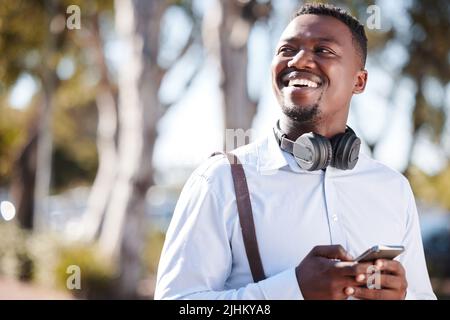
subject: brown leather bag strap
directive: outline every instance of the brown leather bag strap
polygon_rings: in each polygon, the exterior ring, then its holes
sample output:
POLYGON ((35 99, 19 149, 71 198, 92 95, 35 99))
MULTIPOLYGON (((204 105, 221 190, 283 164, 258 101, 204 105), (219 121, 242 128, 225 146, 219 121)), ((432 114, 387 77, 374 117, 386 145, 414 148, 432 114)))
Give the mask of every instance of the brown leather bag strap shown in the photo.
POLYGON ((239 217, 244 244, 250 268, 254 282, 257 282, 266 279, 258 247, 252 210, 248 187, 244 170, 242 165, 236 155, 229 153, 225 154, 221 152, 214 152, 211 156, 222 154, 226 155, 231 167, 231 171, 233 180, 239 217))

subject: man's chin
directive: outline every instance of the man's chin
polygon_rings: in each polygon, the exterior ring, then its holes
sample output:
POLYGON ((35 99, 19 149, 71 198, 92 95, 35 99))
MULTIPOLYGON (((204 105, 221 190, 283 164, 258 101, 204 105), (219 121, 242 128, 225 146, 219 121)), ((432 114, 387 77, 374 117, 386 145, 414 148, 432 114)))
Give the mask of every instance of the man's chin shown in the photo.
POLYGON ((314 122, 319 116, 319 108, 318 104, 304 104, 300 105, 296 104, 290 104, 282 104, 281 108, 283 113, 290 118, 295 121, 306 122, 314 122))

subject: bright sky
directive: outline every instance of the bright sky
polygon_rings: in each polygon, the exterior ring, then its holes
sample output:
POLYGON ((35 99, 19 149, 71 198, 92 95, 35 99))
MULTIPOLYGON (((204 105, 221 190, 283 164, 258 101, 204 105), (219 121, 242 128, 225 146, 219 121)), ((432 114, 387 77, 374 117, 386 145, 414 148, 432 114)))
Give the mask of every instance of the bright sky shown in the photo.
MULTIPOLYGON (((158 124, 159 137, 156 143, 154 155, 154 163, 157 168, 164 171, 176 167, 193 167, 198 165, 214 151, 221 150, 224 131, 219 97, 217 64, 210 59, 200 56, 198 51, 192 51, 188 57, 175 65, 173 70, 166 78, 160 91, 160 96, 163 101, 173 101, 183 87, 182 83, 187 77, 198 59, 202 59, 202 68, 191 87, 183 96, 180 102, 172 106, 158 124)), ((371 139, 382 138, 373 157, 398 170, 403 170, 406 164, 406 156, 410 142, 411 122, 409 118, 414 101, 414 87, 408 79, 400 82, 392 80, 392 76, 402 66, 407 54, 400 44, 386 43, 386 53, 382 56, 383 68, 369 56, 367 67, 369 74, 369 80, 365 93, 354 97, 348 124, 353 127, 357 133, 364 133, 364 138, 371 139), (393 85, 397 88, 392 105, 388 103, 387 98, 393 85)), ((249 40, 249 92, 252 97, 260 97, 260 102, 253 126, 256 139, 266 134, 280 114, 279 108, 272 93, 270 81, 270 64, 275 43, 296 6, 295 1, 287 0, 275 1, 275 17, 271 20, 269 33, 265 27, 259 26, 254 29, 249 40)), ((190 29, 189 21, 180 10, 172 9, 166 15, 166 20, 172 23, 163 22, 167 37, 161 56, 161 63, 171 62, 172 46, 183 42, 186 38, 186 30, 190 29)), ((442 151, 424 140, 420 142, 414 153, 415 163, 430 174, 438 171, 445 163, 445 156, 442 151)), ((387 20, 389 14, 395 16, 395 26, 404 32, 406 37, 410 36, 409 23, 402 11, 401 2, 384 0, 378 2, 381 8, 382 30, 389 27, 387 20)), ((36 82, 28 75, 22 75, 10 96, 10 102, 13 107, 20 108, 27 105, 33 95, 38 89, 36 82)), ((106 56, 114 68, 121 62, 123 49, 119 41, 113 37, 108 37, 106 45, 106 56)), ((426 95, 430 102, 437 101, 440 96, 445 95, 447 106, 450 110, 450 84, 443 90, 431 79, 427 83, 426 95)), ((71 77, 74 67, 70 60, 63 60, 58 69, 58 74, 63 78, 71 77)), ((194 2, 198 11, 202 11, 215 0, 202 1, 198 0, 194 2)), ((364 21, 368 15, 359 19, 364 21)))

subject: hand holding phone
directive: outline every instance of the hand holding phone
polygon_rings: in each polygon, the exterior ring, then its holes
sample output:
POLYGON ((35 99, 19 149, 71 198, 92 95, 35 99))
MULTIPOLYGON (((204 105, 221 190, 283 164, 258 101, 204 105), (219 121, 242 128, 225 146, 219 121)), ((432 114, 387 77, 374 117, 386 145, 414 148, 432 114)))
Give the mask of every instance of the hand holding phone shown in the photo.
MULTIPOLYGON (((382 273, 378 275, 379 287, 369 287, 369 283, 367 281, 367 288, 364 286, 355 286, 344 288, 345 293, 350 297, 361 299, 379 300, 382 299, 405 299, 407 287, 406 275, 405 271, 400 262, 393 259, 406 250, 403 246, 395 245, 377 245, 370 248, 353 260, 354 265, 352 267, 367 265, 367 263, 373 263, 377 260, 382 260, 377 263, 378 270, 382 273)), ((367 275, 359 274, 354 279, 364 285, 366 280, 368 281, 367 275)))

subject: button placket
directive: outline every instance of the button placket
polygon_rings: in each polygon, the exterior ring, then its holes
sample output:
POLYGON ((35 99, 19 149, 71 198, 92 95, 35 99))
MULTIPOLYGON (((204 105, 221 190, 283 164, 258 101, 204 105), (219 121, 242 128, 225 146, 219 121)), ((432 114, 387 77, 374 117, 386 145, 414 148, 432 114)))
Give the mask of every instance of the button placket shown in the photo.
POLYGON ((340 244, 346 247, 346 242, 340 221, 339 216, 339 203, 337 197, 336 191, 336 187, 333 181, 333 177, 330 174, 330 170, 326 170, 324 177, 324 192, 326 204, 327 214, 328 223, 330 236, 331 244, 340 244))

